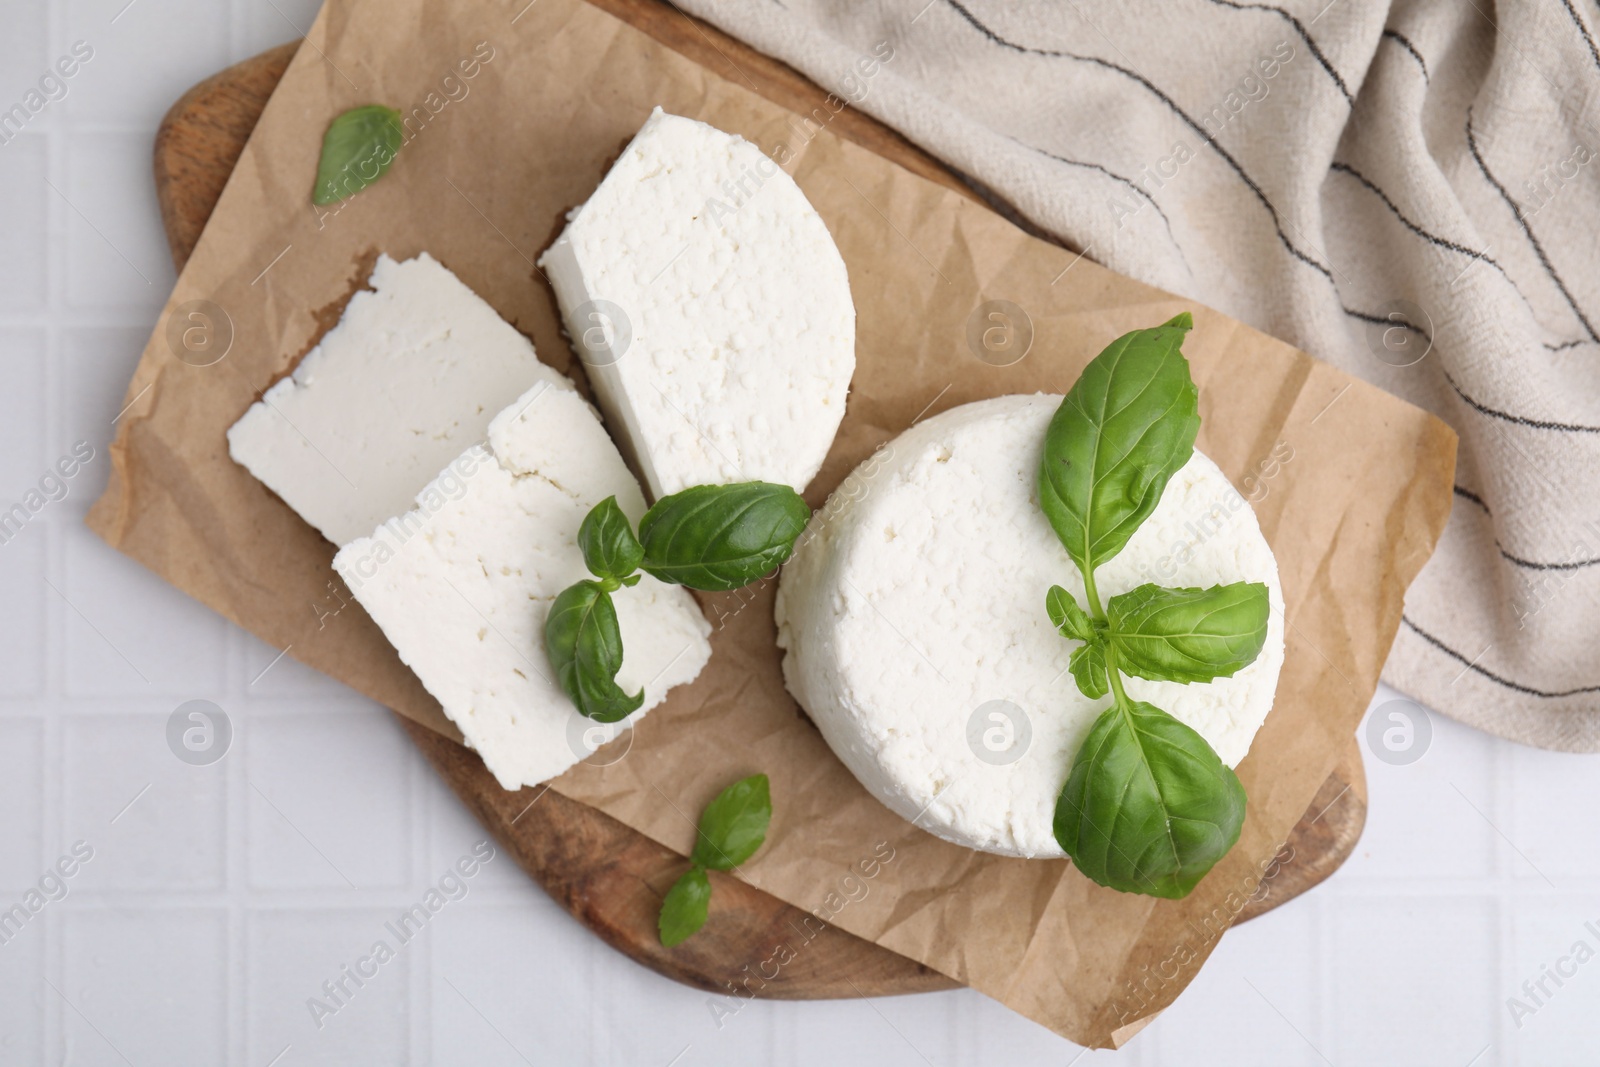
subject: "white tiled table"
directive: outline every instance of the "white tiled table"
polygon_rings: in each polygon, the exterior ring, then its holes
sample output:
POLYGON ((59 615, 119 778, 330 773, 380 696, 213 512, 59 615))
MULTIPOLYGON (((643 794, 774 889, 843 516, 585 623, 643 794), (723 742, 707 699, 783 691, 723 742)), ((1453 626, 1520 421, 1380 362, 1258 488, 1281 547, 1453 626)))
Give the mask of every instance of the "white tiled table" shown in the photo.
MULTIPOLYGON (((306 1004, 484 835, 414 751, 387 712, 286 659, 105 547, 81 523, 107 477, 106 445, 137 355, 173 278, 156 211, 149 161, 153 130, 166 107, 192 82, 308 27, 315 0, 6 0, 0 15, 0 109, 10 107, 77 40, 89 41, 95 56, 0 154, 0 511, 19 499, 79 440, 97 449, 86 470, 0 553, 0 909, 14 903, 80 840, 94 855, 0 952, 0 1064, 278 1065, 427 1063, 784 1064, 1069 1064, 1080 1050, 970 991, 866 1002, 749 1005, 719 1030, 703 996, 641 969, 591 937, 501 856, 318 1029, 306 1004), (200 768, 176 760, 164 739, 169 713, 191 698, 224 707, 236 733, 224 759, 200 768)), ((1125 1050, 1080 1059, 1146 1065, 1593 1064, 1600 1038, 1600 963, 1588 962, 1518 1027, 1505 1002, 1582 939, 1600 951, 1600 834, 1600 760, 1519 749, 1435 717, 1432 748, 1410 767, 1370 761, 1371 819, 1356 857, 1321 890, 1230 933, 1185 996, 1125 1050)))

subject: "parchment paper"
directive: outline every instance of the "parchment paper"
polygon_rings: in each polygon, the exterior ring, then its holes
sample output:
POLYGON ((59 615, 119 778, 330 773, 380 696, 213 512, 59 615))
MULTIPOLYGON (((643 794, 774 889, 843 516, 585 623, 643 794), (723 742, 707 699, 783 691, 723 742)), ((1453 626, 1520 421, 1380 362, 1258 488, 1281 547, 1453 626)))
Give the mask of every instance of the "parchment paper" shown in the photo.
MULTIPOLYGON (((711 666, 643 721, 627 757, 607 768, 577 767, 554 786, 684 853, 693 843, 693 815, 726 782, 759 770, 771 775, 775 817, 765 848, 741 873, 757 887, 968 984, 1081 1044, 1120 1044, 1184 987, 1260 880, 1359 722, 1398 624, 1404 590, 1432 550, 1450 508, 1455 437, 1442 422, 1223 316, 1138 284, 1025 234, 984 207, 829 134, 824 110, 806 122, 578 0, 430 3, 425 0, 335 0, 324 9, 265 112, 141 359, 112 451, 114 476, 88 521, 110 543, 276 647, 439 732, 460 736, 331 572, 333 547, 226 456, 225 429, 318 339, 381 250, 400 258, 428 250, 531 338, 546 363, 573 370, 549 286, 532 264, 655 104, 745 135, 786 165, 826 221, 846 261, 858 310, 858 367, 839 439, 807 496, 814 508, 872 450, 920 417, 987 395, 1067 388, 1086 361, 1117 335, 1192 309, 1197 325, 1185 346, 1201 391, 1201 446, 1250 498, 1279 561, 1287 606, 1288 653, 1273 711, 1239 771, 1251 801, 1241 842, 1186 901, 1158 901, 1097 888, 1061 862, 997 859, 941 842, 889 813, 859 787, 784 692, 774 640, 771 586, 703 600, 716 628, 711 666), (375 101, 406 111, 412 134, 387 177, 335 210, 310 205, 322 130, 336 113, 375 101), (1023 309, 1034 334, 1024 359, 1003 368, 978 358, 967 337, 979 305, 998 299, 1023 309), (169 343, 169 319, 186 323, 196 300, 225 311, 234 333, 227 355, 209 367, 169 343)), ((911 39, 890 41, 894 62, 915 63, 911 39)), ((804 953, 805 930, 786 948, 804 953)))

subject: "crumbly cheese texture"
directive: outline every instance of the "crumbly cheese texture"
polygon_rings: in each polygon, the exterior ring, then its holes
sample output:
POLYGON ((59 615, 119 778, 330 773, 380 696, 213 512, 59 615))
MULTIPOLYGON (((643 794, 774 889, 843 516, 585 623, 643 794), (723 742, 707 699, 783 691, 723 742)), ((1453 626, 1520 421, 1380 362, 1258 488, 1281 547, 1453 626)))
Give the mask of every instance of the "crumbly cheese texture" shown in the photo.
MULTIPOLYGON (((590 754, 582 739, 587 725, 559 686, 544 649, 543 628, 550 604, 562 590, 589 576, 576 540, 582 520, 593 506, 611 495, 635 524, 646 510, 642 492, 592 409, 571 387, 540 383, 496 416, 488 428, 488 441, 461 454, 416 496, 415 507, 345 545, 335 557, 334 568, 505 789, 547 781, 590 754)), ((626 723, 641 719, 673 687, 694 680, 709 659, 709 625, 689 592, 644 576, 638 585, 612 593, 625 650, 617 681, 629 694, 644 688, 645 702, 626 723)))
POLYGON ((554 287, 565 322, 608 419, 657 498, 694 485, 764 480, 803 490, 819 469, 841 421, 854 365, 855 313, 844 263, 824 223, 794 181, 752 143, 694 120, 664 113, 657 107, 589 200, 574 212, 565 231, 540 260, 554 287))
MULTIPOLYGON (((786 684, 836 753, 870 792, 895 812, 943 838, 975 849, 1030 858, 1063 855, 1051 832, 1054 807, 1077 749, 1110 697, 1091 701, 1079 691, 1066 667, 1077 644, 1054 631, 1045 609, 1046 591, 1057 583, 1086 605, 1081 578, 1038 505, 1035 480, 1047 427, 1061 396, 1005 396, 957 407, 912 428, 859 468, 811 522, 782 577, 775 610, 786 684), (1024 728, 980 715, 976 733, 998 727, 1011 744, 1030 733, 1026 749, 1011 763, 979 758, 985 744, 971 740, 974 712, 994 701, 1007 701, 1027 719, 1024 728)), ((1266 644, 1257 660, 1230 678, 1192 685, 1125 678, 1127 694, 1162 708, 1201 733, 1230 767, 1242 760, 1271 706, 1284 655, 1283 604, 1276 563, 1248 504, 1211 460, 1198 452, 1171 480, 1157 508, 1118 555, 1095 571, 1102 599, 1150 582, 1171 587, 1202 587, 1243 580, 1267 583, 1271 605, 1266 644)))
POLYGON ((381 522, 408 509, 416 492, 465 449, 482 440, 492 417, 538 381, 570 389, 570 381, 538 361, 531 343, 442 265, 425 253, 404 262, 381 255, 369 280, 372 289, 356 292, 338 323, 304 358, 291 375, 274 384, 228 431, 230 455, 336 545, 369 533, 381 522))

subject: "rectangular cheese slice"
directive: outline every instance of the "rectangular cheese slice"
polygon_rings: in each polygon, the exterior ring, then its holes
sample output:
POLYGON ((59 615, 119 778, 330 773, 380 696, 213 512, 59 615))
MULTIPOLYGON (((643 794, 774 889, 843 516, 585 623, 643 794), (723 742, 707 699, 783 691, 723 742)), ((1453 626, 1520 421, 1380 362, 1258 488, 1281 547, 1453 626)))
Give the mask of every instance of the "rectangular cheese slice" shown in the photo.
MULTIPOLYGON (((550 603, 562 590, 589 576, 575 538, 591 507, 611 495, 635 524, 646 510, 642 492, 591 407, 571 388, 541 382, 492 419, 487 444, 465 450, 416 496, 415 507, 345 545, 334 559, 335 569, 502 785, 510 789, 547 780, 589 755, 605 729, 579 715, 559 686, 544 650, 543 629, 550 603)), ((689 592, 644 576, 638 585, 613 592, 625 655, 617 682, 630 694, 645 689, 645 704, 622 725, 632 724, 663 699, 668 689, 696 678, 710 656, 709 625, 689 592)))
POLYGON ((380 522, 409 508, 416 492, 468 447, 482 440, 491 418, 538 381, 569 389, 569 380, 537 360, 532 344, 446 268, 425 253, 402 263, 381 255, 369 280, 373 288, 354 294, 337 326, 228 431, 230 455, 336 545, 370 533, 380 522))

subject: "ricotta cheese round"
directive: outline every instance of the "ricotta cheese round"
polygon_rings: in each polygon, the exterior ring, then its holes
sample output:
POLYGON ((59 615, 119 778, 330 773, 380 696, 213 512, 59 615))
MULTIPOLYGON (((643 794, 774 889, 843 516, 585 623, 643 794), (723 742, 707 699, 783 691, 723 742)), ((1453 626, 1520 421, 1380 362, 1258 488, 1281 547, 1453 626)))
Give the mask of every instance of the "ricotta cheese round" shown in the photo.
POLYGON ((803 490, 818 471, 839 426, 854 365, 855 313, 845 266, 826 226, 793 179, 753 143, 695 120, 667 114, 657 107, 588 201, 574 212, 564 232, 538 262, 552 283, 566 325, 610 426, 657 498, 695 485, 764 480, 803 490))
MULTIPOLYGON (((1003 396, 954 408, 909 429, 860 466, 811 521, 781 578, 775 611, 786 685, 857 779, 888 808, 936 835, 973 849, 1025 857, 1062 857, 1051 828, 1055 803, 1081 741, 1111 698, 1090 700, 1079 691, 1067 667, 1077 643, 1058 634, 1045 612, 1046 591, 1059 584, 1087 605, 1081 577, 1039 507, 1035 481, 1048 425, 1061 395, 1003 396)), ((1250 507, 1213 462, 1197 451, 1169 483, 1159 505, 1118 555, 1095 571, 1102 600, 1149 582, 1171 587, 1202 587, 1244 580, 1267 584, 1271 607, 1266 644, 1257 660, 1230 678, 1189 685, 1124 677, 1129 698, 1151 702, 1201 733, 1230 767, 1241 761, 1271 706, 1284 655, 1284 604, 1275 560, 1250 507)))

